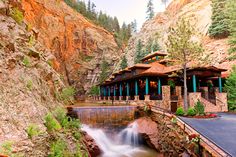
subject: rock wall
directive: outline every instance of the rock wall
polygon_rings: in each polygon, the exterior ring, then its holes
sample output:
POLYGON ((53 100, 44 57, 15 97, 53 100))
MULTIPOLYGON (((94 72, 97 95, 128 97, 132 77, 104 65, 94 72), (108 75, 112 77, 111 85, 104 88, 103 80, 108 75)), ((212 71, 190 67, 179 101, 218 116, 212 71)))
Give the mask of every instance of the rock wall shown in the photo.
POLYGON ((204 50, 205 48, 204 56, 209 56, 208 59, 209 64, 220 66, 225 68, 230 69, 233 64, 236 64, 236 61, 230 61, 227 59, 228 55, 228 48, 227 39, 221 39, 217 40, 208 38, 208 29, 211 24, 211 17, 212 13, 211 0, 173 0, 167 8, 165 12, 159 13, 151 20, 145 22, 142 27, 141 30, 130 39, 126 50, 128 54, 126 54, 128 61, 129 65, 134 65, 135 49, 139 39, 144 45, 148 43, 149 38, 153 39, 157 38, 161 47, 165 52, 166 49, 165 44, 168 35, 168 31, 170 27, 175 26, 176 22, 180 17, 184 17, 190 20, 191 24, 197 29, 197 34, 196 38, 198 38, 203 44, 204 50))
POLYGON ((86 19, 80 14, 65 4, 63 0, 22 0, 19 4, 21 9, 24 11, 24 19, 37 33, 37 39, 44 45, 52 51, 56 58, 54 61, 54 68, 61 73, 69 84, 76 86, 79 91, 79 94, 83 94, 94 84, 98 83, 100 72, 100 66, 103 58, 109 63, 111 73, 119 60, 122 52, 118 47, 112 34, 100 27, 95 25, 86 19))

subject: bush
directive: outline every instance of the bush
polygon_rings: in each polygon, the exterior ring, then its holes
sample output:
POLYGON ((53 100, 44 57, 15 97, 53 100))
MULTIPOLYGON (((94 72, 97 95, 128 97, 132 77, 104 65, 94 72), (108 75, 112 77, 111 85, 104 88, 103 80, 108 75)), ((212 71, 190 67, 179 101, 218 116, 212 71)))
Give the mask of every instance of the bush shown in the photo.
POLYGON ((60 139, 58 139, 58 140, 54 142, 51 144, 49 157, 64 157, 64 153, 66 150, 67 146, 64 140, 60 139))
POLYGON ((29 58, 25 56, 26 57, 24 57, 22 62, 24 66, 29 67, 30 67, 30 59, 29 58))
POLYGON ((40 130, 38 126, 35 124, 31 124, 27 127, 26 131, 30 139, 31 139, 35 136, 38 136, 40 134, 40 130))
POLYGON ((98 86, 94 86, 92 87, 91 88, 89 94, 94 95, 99 95, 99 87, 98 86))
POLYGON ((203 104, 202 104, 200 100, 197 100, 199 101, 195 104, 194 108, 196 112, 196 114, 200 115, 204 115, 205 113, 205 108, 203 104))
POLYGON ((26 86, 29 90, 32 90, 33 88, 33 84, 32 80, 28 80, 26 86))
POLYGON ((45 126, 46 126, 48 131, 52 131, 59 130, 61 129, 61 125, 59 123, 53 116, 51 113, 49 113, 45 116, 44 120, 45 118, 45 126))
POLYGON ((10 12, 10 15, 18 24, 22 24, 23 20, 24 17, 22 12, 17 8, 13 8, 10 12))
POLYGON ((196 112, 194 108, 189 108, 187 112, 187 115, 190 116, 195 116, 196 114, 196 112))
POLYGON ((183 116, 185 113, 183 108, 181 107, 179 107, 176 112, 176 115, 181 116, 183 116))
POLYGON ((68 87, 67 87, 63 89, 62 90, 60 94, 60 99, 65 102, 68 102, 74 100, 74 96, 76 92, 75 88, 74 88, 70 86, 68 87))

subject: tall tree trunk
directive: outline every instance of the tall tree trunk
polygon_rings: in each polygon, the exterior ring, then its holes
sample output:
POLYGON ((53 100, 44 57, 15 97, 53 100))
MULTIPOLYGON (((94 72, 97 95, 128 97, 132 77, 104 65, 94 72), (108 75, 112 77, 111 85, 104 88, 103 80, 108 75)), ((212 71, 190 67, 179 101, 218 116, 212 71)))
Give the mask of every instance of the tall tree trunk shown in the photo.
POLYGON ((186 72, 187 74, 186 69, 186 63, 183 64, 184 72, 184 109, 186 112, 188 108, 187 95, 187 79, 186 72))

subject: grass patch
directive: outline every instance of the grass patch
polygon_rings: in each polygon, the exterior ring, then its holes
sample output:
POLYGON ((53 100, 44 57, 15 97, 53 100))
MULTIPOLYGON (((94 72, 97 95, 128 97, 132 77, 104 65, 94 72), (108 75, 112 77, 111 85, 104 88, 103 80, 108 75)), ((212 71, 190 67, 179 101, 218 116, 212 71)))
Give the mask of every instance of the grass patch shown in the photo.
POLYGON ((14 8, 10 10, 10 15, 18 24, 22 24, 24 17, 22 12, 17 8, 14 8))
POLYGON ((31 66, 30 59, 29 57, 25 56, 24 57, 22 61, 22 64, 26 67, 30 67, 31 66))
POLYGON ((0 147, 0 154, 3 154, 10 157, 23 157, 23 155, 18 153, 13 153, 13 151, 12 147, 14 143, 11 141, 7 141, 3 143, 0 147))
POLYGON ((31 124, 27 127, 26 131, 28 135, 28 136, 31 140, 34 136, 37 136, 41 134, 41 132, 39 128, 36 124, 31 124))
POLYGON ((46 126, 48 131, 51 132, 60 130, 62 128, 60 124, 54 117, 51 113, 48 113, 44 118, 45 122, 45 126, 46 126))

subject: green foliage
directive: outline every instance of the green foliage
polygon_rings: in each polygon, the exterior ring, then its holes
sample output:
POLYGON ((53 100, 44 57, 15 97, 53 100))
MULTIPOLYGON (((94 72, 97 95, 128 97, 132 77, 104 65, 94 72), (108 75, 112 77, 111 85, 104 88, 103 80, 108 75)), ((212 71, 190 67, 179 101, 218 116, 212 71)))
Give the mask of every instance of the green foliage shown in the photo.
POLYGON ((125 55, 122 59, 120 66, 122 70, 128 67, 128 65, 127 60, 125 55))
POLYGON ((154 6, 152 0, 149 0, 149 1, 147 5, 147 12, 146 10, 147 15, 146 19, 149 20, 153 18, 155 13, 154 12, 154 6))
POLYGON ((12 147, 14 143, 11 141, 7 141, 3 143, 0 145, 0 154, 2 155, 6 155, 10 157, 22 157, 24 156, 18 153, 13 153, 13 151, 12 147))
POLYGON ((229 28, 229 33, 230 31, 229 39, 229 43, 230 47, 229 51, 230 57, 231 60, 236 59, 236 4, 235 0, 227 0, 226 9, 226 16, 230 19, 228 20, 229 28))
POLYGON ((10 15, 18 24, 22 24, 23 20, 24 17, 22 12, 17 8, 14 8, 10 10, 10 15))
POLYGON ((177 23, 176 27, 174 28, 170 28, 168 38, 166 45, 167 49, 167 52, 169 52, 169 57, 170 59, 174 59, 176 61, 175 64, 182 65, 183 65, 184 75, 184 107, 186 111, 188 107, 187 98, 187 71, 187 63, 193 61, 197 61, 201 60, 201 55, 203 51, 202 47, 199 43, 192 40, 192 37, 196 31, 190 23, 190 22, 182 18, 177 23))
POLYGON ((99 95, 99 87, 97 86, 92 86, 90 90, 89 94, 94 95, 94 96, 99 95))
POLYGON ((213 10, 212 17, 212 23, 210 27, 209 28, 209 33, 211 37, 219 38, 223 38, 228 36, 229 35, 229 31, 228 22, 225 10, 226 2, 228 1, 224 0, 212 0, 212 12, 213 10))
POLYGON ((145 56, 145 54, 142 49, 143 46, 141 41, 139 38, 137 45, 136 45, 135 60, 135 64, 140 63, 141 59, 145 56))
POLYGON ((35 39, 34 35, 32 35, 29 37, 29 41, 28 42, 30 46, 34 45, 35 41, 35 39))
POLYGON ((195 116, 196 114, 196 112, 194 108, 189 108, 187 112, 187 115, 190 116, 195 116))
POLYGON ((51 144, 49 157, 64 157, 67 147, 67 145, 65 141, 61 139, 58 139, 58 140, 54 142, 51 144))
POLYGON ((59 93, 57 97, 60 98, 58 99, 65 102, 63 103, 68 103, 73 101, 74 99, 74 97, 76 93, 76 91, 74 87, 69 86, 64 88, 63 88, 61 92, 59 93))
POLYGON ((175 82, 172 80, 168 80, 168 84, 173 90, 175 87, 175 82))
POLYGON ((236 67, 235 65, 232 69, 230 76, 227 79, 225 85, 225 91, 227 91, 228 97, 228 102, 229 110, 236 110, 236 67))
POLYGON ((61 125, 59 123, 54 117, 51 113, 48 113, 44 118, 45 122, 45 126, 46 126, 48 131, 50 132, 55 131, 57 131, 61 129, 61 125))
POLYGON ((194 108, 196 112, 196 114, 200 115, 204 115, 205 113, 205 108, 203 104, 202 104, 200 100, 197 100, 199 101, 195 104, 194 108))
POLYGON ((30 59, 29 57, 25 56, 24 57, 22 62, 25 67, 30 67, 31 66, 30 59))
POLYGON ((176 112, 176 115, 181 116, 183 116, 185 113, 183 108, 181 107, 179 107, 176 112))
POLYGON ((32 80, 28 80, 26 86, 29 90, 32 90, 33 88, 33 84, 32 80))
POLYGON ((27 127, 26 131, 28 135, 28 136, 31 140, 34 136, 37 136, 41 134, 41 132, 39 128, 36 124, 31 124, 27 127))
POLYGON ((109 64, 108 63, 104 58, 101 65, 101 71, 102 71, 100 75, 100 83, 102 83, 108 78, 109 74, 109 64))

